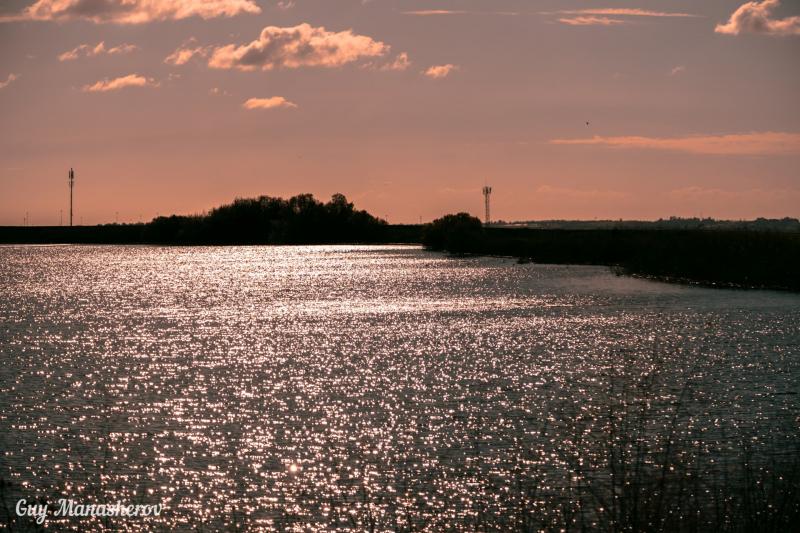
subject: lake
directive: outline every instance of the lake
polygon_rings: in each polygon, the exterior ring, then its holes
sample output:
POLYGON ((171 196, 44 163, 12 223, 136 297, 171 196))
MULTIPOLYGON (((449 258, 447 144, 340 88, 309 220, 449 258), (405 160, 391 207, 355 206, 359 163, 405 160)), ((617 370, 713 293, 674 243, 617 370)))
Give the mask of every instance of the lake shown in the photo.
POLYGON ((1 246, 0 255, 0 477, 8 510, 21 498, 51 502, 64 497, 87 503, 163 504, 161 515, 133 519, 48 517, 47 525, 85 529, 168 530, 447 530, 645 527, 669 529, 686 521, 722 528, 739 517, 770 512, 748 495, 753 483, 786 493, 786 472, 796 472, 800 413, 800 294, 680 286, 618 276, 606 267, 519 264, 506 258, 455 258, 407 246, 220 247, 81 246, 1 246))

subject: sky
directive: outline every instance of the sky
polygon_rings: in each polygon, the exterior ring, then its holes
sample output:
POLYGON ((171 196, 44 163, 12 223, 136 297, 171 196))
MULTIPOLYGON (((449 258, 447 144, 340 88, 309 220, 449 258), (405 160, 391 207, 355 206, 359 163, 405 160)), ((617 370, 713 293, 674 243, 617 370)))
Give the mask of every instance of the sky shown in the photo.
POLYGON ((136 222, 160 215, 200 213, 238 197, 345 194, 358 207, 396 223, 414 223, 461 211, 483 215, 482 186, 491 184, 493 220, 588 219, 655 219, 669 216, 730 218, 800 216, 800 0, 181 0, 1 0, 0 5, 0 225, 56 225, 68 219, 68 169, 75 167, 75 223, 136 222))

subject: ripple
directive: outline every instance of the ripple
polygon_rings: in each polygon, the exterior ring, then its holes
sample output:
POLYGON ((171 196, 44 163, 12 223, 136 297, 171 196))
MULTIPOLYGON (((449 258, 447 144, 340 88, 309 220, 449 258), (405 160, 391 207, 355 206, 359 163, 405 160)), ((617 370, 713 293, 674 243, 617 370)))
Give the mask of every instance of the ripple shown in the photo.
MULTIPOLYGON (((163 503, 163 515, 135 520, 48 520, 64 529, 221 529, 286 530, 352 529, 405 530, 558 529, 568 524, 603 527, 632 521, 618 507, 635 487, 649 513, 662 478, 687 491, 731 475, 745 448, 755 472, 767 473, 796 450, 800 416, 800 297, 790 294, 681 287, 615 276, 605 268, 518 264, 502 258, 449 258, 412 247, 371 246, 183 248, 153 247, 0 247, 0 321, 0 474, 15 495, 52 501, 61 496, 94 502, 163 503)), ((652 511, 663 526, 686 509, 652 511)))

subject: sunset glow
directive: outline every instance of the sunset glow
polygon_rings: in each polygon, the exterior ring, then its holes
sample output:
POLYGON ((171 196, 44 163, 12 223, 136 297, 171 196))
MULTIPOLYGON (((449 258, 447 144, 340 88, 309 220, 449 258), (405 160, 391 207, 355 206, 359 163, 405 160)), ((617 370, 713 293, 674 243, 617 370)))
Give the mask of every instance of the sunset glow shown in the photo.
POLYGON ((584 0, 496 0, 336 0, 281 1, 265 0, 10 0, 0 7, 0 225, 57 225, 68 204, 67 171, 75 167, 75 222, 147 221, 159 214, 197 214, 238 197, 344 194, 358 206, 393 222, 417 223, 458 211, 482 213, 481 187, 493 185, 493 211, 499 220, 624 218, 651 219, 673 216, 740 218, 800 216, 800 68, 800 4, 786 0, 591 2, 584 0))

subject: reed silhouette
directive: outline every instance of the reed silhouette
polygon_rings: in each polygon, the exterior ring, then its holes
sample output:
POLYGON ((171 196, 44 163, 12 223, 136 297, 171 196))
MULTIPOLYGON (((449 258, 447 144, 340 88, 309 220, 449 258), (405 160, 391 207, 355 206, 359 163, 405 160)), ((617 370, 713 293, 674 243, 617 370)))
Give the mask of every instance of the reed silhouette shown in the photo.
POLYGON ((461 254, 499 255, 517 257, 522 262, 607 265, 618 268, 625 273, 669 280, 720 286, 800 290, 800 232, 736 230, 609 229, 578 230, 484 227, 478 219, 465 213, 441 217, 423 229, 422 242, 427 248, 461 254))

